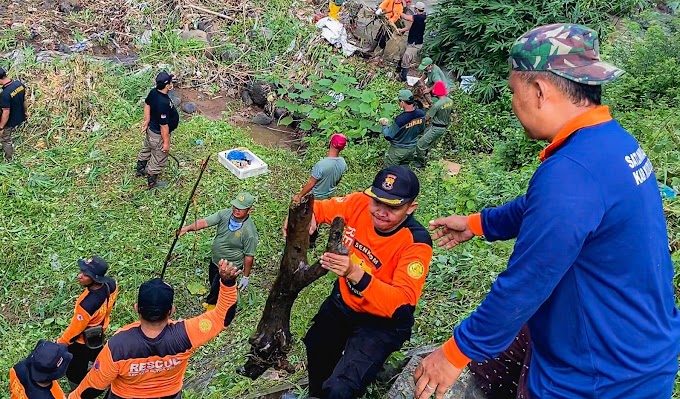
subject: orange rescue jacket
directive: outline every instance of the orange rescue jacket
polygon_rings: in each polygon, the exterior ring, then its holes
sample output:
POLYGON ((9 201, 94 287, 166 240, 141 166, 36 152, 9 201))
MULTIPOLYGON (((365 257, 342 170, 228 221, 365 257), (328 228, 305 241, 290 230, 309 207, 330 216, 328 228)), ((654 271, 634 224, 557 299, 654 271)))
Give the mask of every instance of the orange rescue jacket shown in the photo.
POLYGON ((99 288, 95 290, 91 290, 87 287, 76 300, 75 309, 70 324, 56 342, 62 344, 69 345, 74 342, 84 344, 84 339, 82 334, 86 328, 102 325, 105 332, 110 322, 110 316, 119 291, 117 284, 113 282, 109 284, 104 284, 99 288))
POLYGON ((84 391, 89 388, 102 390, 110 385, 112 393, 122 398, 159 398, 179 393, 183 385, 183 377, 190 357, 196 349, 218 335, 232 320, 236 312, 237 292, 235 284, 228 286, 221 284, 218 300, 215 309, 196 317, 181 321, 171 321, 157 337, 152 339, 145 336, 138 321, 122 328, 106 343, 91 369, 76 390, 69 395, 69 399, 80 399, 84 391))
POLYGON ((380 233, 375 230, 368 207, 372 199, 362 193, 355 193, 342 197, 314 202, 314 216, 318 224, 331 222, 337 216, 342 216, 346 225, 343 237, 343 243, 350 251, 350 260, 366 272, 363 278, 357 284, 353 284, 343 277, 339 277, 339 288, 344 302, 353 310, 378 316, 390 318, 400 310, 413 313, 420 297, 428 271, 433 252, 431 238, 427 230, 411 215, 393 232, 386 234, 380 233))

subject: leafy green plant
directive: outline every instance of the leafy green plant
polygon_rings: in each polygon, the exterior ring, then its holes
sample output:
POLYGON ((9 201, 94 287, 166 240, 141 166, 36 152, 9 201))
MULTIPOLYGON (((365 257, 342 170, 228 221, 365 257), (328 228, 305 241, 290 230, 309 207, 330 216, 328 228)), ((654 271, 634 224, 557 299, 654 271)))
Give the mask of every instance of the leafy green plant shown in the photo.
POLYGON ((318 75, 309 76, 309 85, 305 86, 299 83, 292 83, 285 79, 273 79, 274 83, 282 87, 276 90, 280 98, 275 105, 286 109, 289 115, 281 119, 278 123, 282 125, 295 125, 300 130, 309 132, 313 130, 323 137, 328 137, 335 132, 341 132, 350 138, 361 138, 372 132, 377 133, 381 131, 378 121, 381 117, 389 117, 397 111, 396 102, 380 98, 377 93, 370 89, 358 90, 359 80, 342 69, 335 59, 318 75))
POLYGON ((669 33, 662 25, 652 25, 638 37, 619 41, 608 52, 611 56, 611 61, 627 72, 609 86, 605 86, 605 98, 616 110, 633 110, 642 106, 649 109, 656 108, 661 104, 677 104, 680 98, 680 32, 669 33))
POLYGON ((602 37, 608 28, 610 15, 625 15, 647 4, 647 1, 626 0, 609 2, 592 0, 523 0, 519 1, 501 0, 488 1, 470 0, 441 1, 435 9, 436 13, 429 21, 430 38, 423 51, 434 59, 436 63, 449 67, 457 76, 466 75, 474 75, 479 83, 475 85, 475 90, 481 99, 488 101, 494 98, 502 87, 508 70, 507 58, 510 47, 518 37, 534 27, 550 23, 569 22, 585 24, 598 31, 602 37))

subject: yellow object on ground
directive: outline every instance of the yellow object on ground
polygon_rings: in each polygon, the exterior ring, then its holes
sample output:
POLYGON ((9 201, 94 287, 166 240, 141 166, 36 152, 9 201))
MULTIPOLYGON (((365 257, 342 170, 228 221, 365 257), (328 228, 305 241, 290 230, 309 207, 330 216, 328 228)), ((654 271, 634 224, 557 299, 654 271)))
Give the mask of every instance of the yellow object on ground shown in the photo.
POLYGON ((334 0, 330 0, 329 9, 329 17, 339 20, 339 13, 342 7, 335 4, 334 0))

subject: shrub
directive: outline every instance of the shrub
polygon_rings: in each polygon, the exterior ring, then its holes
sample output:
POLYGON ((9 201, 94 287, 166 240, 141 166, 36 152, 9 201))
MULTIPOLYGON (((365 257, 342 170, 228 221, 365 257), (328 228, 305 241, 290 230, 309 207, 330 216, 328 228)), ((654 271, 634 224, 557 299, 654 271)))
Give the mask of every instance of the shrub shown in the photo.
POLYGON ((423 52, 431 56, 439 64, 447 66, 457 75, 474 75, 478 82, 475 89, 479 96, 486 101, 495 98, 504 84, 508 68, 507 58, 510 47, 519 36, 536 26, 560 22, 570 22, 584 24, 596 30, 603 36, 608 28, 610 15, 623 15, 647 5, 647 0, 622 0, 610 2, 597 0, 522 0, 518 1, 502 0, 487 1, 469 0, 453 0, 439 3, 436 9, 436 13, 429 21, 430 39, 427 43, 423 52))

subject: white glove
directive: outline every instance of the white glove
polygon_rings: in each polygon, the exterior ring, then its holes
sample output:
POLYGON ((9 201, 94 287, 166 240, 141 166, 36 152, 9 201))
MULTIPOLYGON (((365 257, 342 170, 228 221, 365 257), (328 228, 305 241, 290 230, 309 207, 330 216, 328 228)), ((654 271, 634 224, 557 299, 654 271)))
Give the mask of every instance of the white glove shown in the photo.
POLYGON ((249 282, 249 277, 243 276, 240 280, 238 287, 239 290, 243 289, 247 287, 249 282))
POLYGON ((378 8, 375 13, 376 16, 379 16, 383 14, 383 10, 380 8, 378 8))

